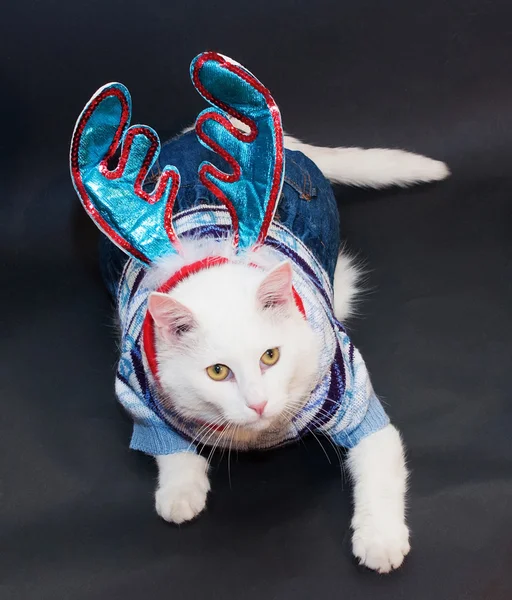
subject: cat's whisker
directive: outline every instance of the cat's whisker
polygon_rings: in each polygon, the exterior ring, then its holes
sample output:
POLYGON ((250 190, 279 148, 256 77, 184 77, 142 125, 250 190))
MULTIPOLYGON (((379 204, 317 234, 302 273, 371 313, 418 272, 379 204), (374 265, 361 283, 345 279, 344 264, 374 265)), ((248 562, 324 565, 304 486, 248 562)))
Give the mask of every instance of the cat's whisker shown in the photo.
POLYGON ((201 436, 212 426, 209 424, 205 424, 200 427, 200 429, 196 433, 192 439, 188 448, 187 451, 191 451, 195 446, 196 442, 201 444, 201 436))
POLYGON ((345 472, 343 463, 343 459, 339 447, 336 446, 332 440, 327 434, 323 434, 324 439, 326 439, 333 449, 337 457, 340 468, 340 469, 342 484, 345 478, 345 472))
POLYGON ((220 461, 222 461, 228 448, 227 442, 224 441, 228 438, 228 434, 234 430, 235 424, 229 423, 219 434, 219 435, 215 442, 214 447, 214 452, 217 447, 221 450, 220 461))
MULTIPOLYGON (((225 429, 220 437, 219 441, 219 445, 220 447, 220 443, 223 439, 228 437, 228 433, 233 431, 235 425, 231 423, 225 429)), ((222 450, 220 459, 222 460, 228 448, 227 442, 222 444, 222 450)))
POLYGON ((231 480, 230 459, 233 441, 238 431, 239 427, 238 423, 233 430, 229 446, 228 455, 228 478, 230 489, 232 488, 231 480))
POLYGON ((225 428, 220 431, 220 435, 219 431, 213 432, 218 434, 218 438, 214 439, 214 443, 212 447, 208 456, 207 461, 209 465, 211 464, 211 460, 217 447, 218 447, 222 439, 231 426, 232 424, 227 421, 227 419, 224 419, 224 421, 223 425, 226 424, 228 425, 228 428, 225 428))
POLYGON ((210 440, 215 439, 215 436, 219 434, 218 427, 223 427, 227 421, 225 419, 219 420, 207 426, 212 429, 209 434, 205 438, 200 441, 203 446, 210 446, 210 440))
POLYGON ((219 416, 212 422, 206 423, 202 425, 199 430, 194 437, 192 441, 191 446, 197 441, 199 443, 203 443, 200 438, 208 431, 213 427, 214 428, 220 425, 225 418, 223 416, 219 416))
POLYGON ((310 433, 311 433, 315 440, 317 441, 325 455, 329 464, 332 464, 328 453, 325 449, 320 440, 314 432, 310 427, 306 426, 306 430, 310 433))
POLYGON ((229 427, 225 429, 224 429, 216 440, 212 449, 212 456, 213 456, 218 448, 222 448, 222 451, 220 459, 222 460, 226 450, 226 447, 223 443, 221 447, 221 443, 226 436, 230 429, 229 427))
MULTIPOLYGON (((319 438, 314 432, 312 429, 307 426, 304 429, 310 433, 319 445, 323 452, 329 464, 332 464, 328 453, 321 442, 319 438)), ((302 439, 302 438, 303 437, 299 438, 302 439)))
POLYGON ((213 427, 213 431, 206 438, 206 439, 201 441, 202 446, 208 446, 211 439, 214 438, 214 443, 213 447, 210 451, 207 460, 208 464, 210 464, 210 460, 212 455, 212 453, 215 448, 217 441, 218 443, 218 438, 216 439, 213 437, 217 434, 219 434, 217 427, 221 427, 228 423, 227 419, 223 416, 214 422, 208 425, 208 427, 213 427))
MULTIPOLYGON (((333 449, 336 455, 341 470, 342 482, 345 476, 343 461, 340 450, 333 442, 327 434, 322 434, 322 437, 326 439, 333 449)), ((329 464, 332 464, 330 459, 324 447, 315 433, 309 425, 305 425, 305 429, 314 437, 321 447, 328 460, 329 464)), ((293 411, 293 403, 289 403, 287 407, 283 410, 282 414, 288 416, 292 418, 296 416, 297 413, 293 411)), ((321 408, 317 412, 318 415, 330 416, 328 412, 321 408)))

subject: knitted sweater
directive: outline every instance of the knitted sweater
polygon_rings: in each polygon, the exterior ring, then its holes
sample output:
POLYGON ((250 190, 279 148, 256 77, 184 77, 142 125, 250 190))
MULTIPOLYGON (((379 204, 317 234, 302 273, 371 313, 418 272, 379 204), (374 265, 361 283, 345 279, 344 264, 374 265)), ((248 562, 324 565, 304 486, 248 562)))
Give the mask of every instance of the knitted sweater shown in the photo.
MULTIPOLYGON (((275 447, 295 440, 311 432, 325 434, 337 445, 352 449, 363 438, 387 425, 389 420, 374 392, 363 359, 348 337, 343 327, 333 316, 331 278, 312 252, 297 236, 278 222, 273 222, 266 243, 284 259, 290 260, 294 269, 293 284, 303 303, 308 322, 322 340, 318 383, 303 407, 286 427, 264 430, 251 442, 238 445, 238 449, 275 447)), ((142 326, 146 312, 148 295, 153 291, 147 269, 131 259, 125 264, 117 290, 117 305, 121 327, 121 355, 116 378, 116 392, 120 402, 130 414, 135 424, 130 447, 152 455, 161 455, 184 451, 197 451, 193 442, 201 425, 184 419, 171 409, 165 409, 159 399, 161 391, 151 372, 142 342, 142 326)), ((223 237, 228 231, 230 222, 225 208, 200 205, 179 213, 174 219, 174 226, 180 237, 195 236, 223 237)))

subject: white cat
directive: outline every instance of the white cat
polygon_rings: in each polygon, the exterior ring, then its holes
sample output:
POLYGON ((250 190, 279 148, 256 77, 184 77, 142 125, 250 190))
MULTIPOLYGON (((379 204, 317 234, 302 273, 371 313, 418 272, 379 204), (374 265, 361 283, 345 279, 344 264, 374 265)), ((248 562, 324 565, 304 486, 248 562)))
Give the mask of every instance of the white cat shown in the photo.
MULTIPOLYGON (((265 437, 286 428, 318 381, 317 367, 322 342, 301 315, 292 298, 292 269, 289 263, 276 263, 275 257, 259 252, 258 260, 263 269, 253 269, 250 255, 245 264, 229 262, 223 266, 199 271, 184 280, 168 294, 154 293, 149 296, 148 308, 156 325, 156 351, 161 384, 182 418, 206 424, 198 429, 197 441, 226 446, 260 447, 265 445, 265 437)), ((407 477, 402 441, 397 430, 390 424, 365 438, 348 453, 348 466, 354 483, 353 552, 363 565, 383 573, 399 567, 409 550, 409 534, 405 519, 405 500, 407 477)), ((309 146, 285 135, 285 147, 301 151, 312 160, 330 181, 362 186, 377 187, 409 184, 444 179, 449 173, 444 163, 398 150, 345 148, 332 149, 309 146)), ((156 511, 165 520, 180 523, 190 520, 204 509, 210 488, 207 460, 193 452, 156 456, 159 472, 159 481, 156 493, 156 511)), ((357 289, 358 271, 352 260, 342 254, 338 260, 334 281, 334 302, 336 318, 343 323, 349 317, 357 289)), ((192 263, 211 254, 230 256, 232 245, 228 241, 222 250, 195 243, 185 248, 186 262, 192 263)), ((165 281, 183 265, 183 260, 173 257, 163 261, 151 272, 156 282, 165 281)))
POLYGON ((362 564, 383 573, 399 567, 409 550, 409 534, 405 519, 406 468, 402 443, 373 389, 363 358, 348 336, 343 323, 350 314, 360 277, 354 262, 342 254, 337 203, 330 182, 377 188, 439 180, 449 175, 445 164, 400 150, 314 147, 285 134, 284 145, 279 111, 269 91, 237 62, 213 52, 204 52, 192 61, 190 72, 194 87, 213 108, 199 114, 194 132, 185 133, 161 146, 155 131, 141 124, 129 127, 131 99, 127 88, 115 81, 100 88, 81 112, 71 141, 70 167, 74 185, 85 210, 104 233, 101 265, 105 282, 116 299, 120 329, 120 357, 116 374, 116 396, 134 420, 130 447, 155 457, 160 471, 155 510, 166 520, 179 524, 194 518, 205 508, 209 489, 208 460, 199 454, 201 446, 241 449, 270 449, 310 434, 327 436, 333 444, 348 450, 347 464, 354 483, 353 552, 362 564), (108 166, 118 150, 120 155, 115 169, 108 166))

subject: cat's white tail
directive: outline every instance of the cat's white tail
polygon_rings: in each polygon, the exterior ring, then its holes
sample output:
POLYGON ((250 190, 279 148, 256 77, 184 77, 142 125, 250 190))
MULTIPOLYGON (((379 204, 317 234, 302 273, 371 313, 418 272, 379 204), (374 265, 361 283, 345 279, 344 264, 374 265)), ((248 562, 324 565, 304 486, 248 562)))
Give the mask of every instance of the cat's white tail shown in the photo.
MULTIPOLYGON (((301 152, 314 162, 324 175, 330 182, 360 187, 382 188, 395 185, 405 187, 415 184, 442 180, 449 176, 450 172, 445 163, 417 154, 397 149, 375 148, 366 149, 355 147, 341 147, 333 148, 316 146, 305 143, 290 135, 284 134, 284 148, 301 152)), ((243 132, 247 133, 249 129, 245 124, 230 116, 230 121, 243 132)), ((191 131, 194 127, 188 127, 182 133, 191 131)))
POLYGON ((332 182, 361 187, 379 188, 396 185, 404 187, 414 184, 443 180, 451 173, 445 163, 416 154, 396 149, 344 147, 332 148, 309 145, 289 135, 285 135, 285 148, 300 151, 315 163, 327 179, 332 182))

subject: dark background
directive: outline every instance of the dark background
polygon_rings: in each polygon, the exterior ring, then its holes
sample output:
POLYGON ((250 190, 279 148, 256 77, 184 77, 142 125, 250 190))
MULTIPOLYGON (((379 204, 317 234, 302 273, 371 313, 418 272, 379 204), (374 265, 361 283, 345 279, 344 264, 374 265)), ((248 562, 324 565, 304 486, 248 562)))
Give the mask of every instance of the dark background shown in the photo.
POLYGON ((499 599, 512 598, 512 429, 510 372, 512 352, 512 208, 512 4, 510 0, 352 1, 124 1, 10 0, 3 2, 0 20, 0 173, 1 307, 2 325, 0 445, 0 600, 125 599, 138 598, 280 600, 364 599, 417 600, 499 599), (111 308, 98 276, 95 249, 96 231, 81 211, 68 175, 67 154, 73 125, 85 102, 99 86, 114 79, 125 83, 133 95, 135 120, 155 127, 163 137, 191 123, 203 104, 188 80, 189 60, 205 49, 219 50, 243 63, 269 86, 281 107, 285 129, 313 143, 401 147, 448 161, 453 173, 450 181, 405 191, 366 192, 337 188, 347 245, 368 263, 368 291, 351 329, 391 415, 405 437, 412 474, 409 510, 413 549, 400 572, 382 577, 356 566, 350 554, 350 488, 330 450, 331 466, 314 440, 271 453, 232 457, 230 483, 226 460, 216 459, 209 510, 197 522, 180 528, 165 525, 152 510, 156 471, 150 458, 128 451, 130 424, 116 404, 113 389, 116 354, 111 308))

